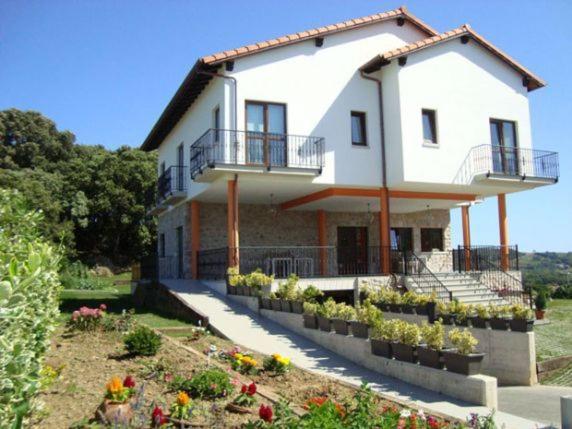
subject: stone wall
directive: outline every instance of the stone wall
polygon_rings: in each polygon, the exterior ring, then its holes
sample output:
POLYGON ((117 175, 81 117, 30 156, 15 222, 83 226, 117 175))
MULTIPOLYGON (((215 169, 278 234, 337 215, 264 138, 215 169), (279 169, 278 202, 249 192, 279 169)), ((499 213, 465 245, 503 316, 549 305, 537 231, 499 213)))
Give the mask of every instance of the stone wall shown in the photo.
POLYGON ((183 203, 177 206, 172 207, 158 217, 158 233, 157 254, 159 254, 159 272, 160 278, 174 278, 178 276, 178 258, 179 258, 177 246, 177 228, 182 227, 183 229, 183 276, 185 278, 190 278, 190 261, 188 255, 190 248, 190 228, 188 228, 188 203, 183 203), (159 238, 161 233, 165 234, 165 257, 161 257, 159 248, 160 244, 159 238))

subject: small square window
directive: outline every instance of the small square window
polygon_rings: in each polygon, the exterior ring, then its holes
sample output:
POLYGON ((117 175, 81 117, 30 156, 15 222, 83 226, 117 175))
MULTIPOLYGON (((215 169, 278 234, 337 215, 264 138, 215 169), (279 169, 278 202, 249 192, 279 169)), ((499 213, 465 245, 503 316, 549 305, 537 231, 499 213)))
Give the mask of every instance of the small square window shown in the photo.
POLYGON ((444 251, 443 238, 443 228, 421 228, 421 248, 422 252, 430 252, 436 249, 440 251, 444 251))
POLYGON ((423 108, 422 113, 423 139, 425 144, 437 144, 438 142, 437 138, 436 119, 436 113, 434 110, 424 109, 423 108))
POLYGON ((412 252, 414 248, 413 243, 413 232, 412 228, 391 228, 391 243, 392 247, 397 249, 403 252, 412 252))
POLYGON ((351 127, 352 145, 363 146, 367 146, 366 123, 366 116, 365 112, 357 112, 351 111, 351 127))

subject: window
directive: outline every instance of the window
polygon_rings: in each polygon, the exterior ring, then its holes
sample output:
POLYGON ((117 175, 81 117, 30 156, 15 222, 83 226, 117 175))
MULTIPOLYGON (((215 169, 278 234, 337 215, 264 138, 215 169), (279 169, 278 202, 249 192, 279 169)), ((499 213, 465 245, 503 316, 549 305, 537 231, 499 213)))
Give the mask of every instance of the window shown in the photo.
POLYGON ((443 230, 440 228, 421 228, 421 250, 424 252, 429 252, 435 249, 442 251, 444 250, 443 241, 443 230))
POLYGON ((165 234, 163 233, 162 232, 159 236, 159 256, 162 258, 166 257, 165 256, 165 234))
POLYGON ((247 133, 246 150, 246 160, 248 164, 261 164, 269 166, 277 166, 281 167, 286 166, 287 156, 287 145, 286 136, 287 132, 286 119, 286 104, 268 102, 246 101, 246 129, 247 133))
POLYGON ((422 112, 423 140, 425 144, 438 144, 436 126, 436 113, 434 110, 424 109, 423 108, 422 112))
POLYGON ((400 251, 413 251, 413 237, 412 228, 391 228, 391 245, 396 248, 400 251))
POLYGON ((351 129, 352 145, 361 146, 367 146, 366 123, 366 114, 363 112, 359 112, 351 111, 351 129))

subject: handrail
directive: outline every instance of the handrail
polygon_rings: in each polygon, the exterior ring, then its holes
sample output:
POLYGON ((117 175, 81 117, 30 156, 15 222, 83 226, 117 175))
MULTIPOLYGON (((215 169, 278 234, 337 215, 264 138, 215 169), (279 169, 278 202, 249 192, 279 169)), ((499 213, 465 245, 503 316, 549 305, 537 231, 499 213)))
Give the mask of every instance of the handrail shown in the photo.
MULTIPOLYGON (((404 258, 407 258, 408 254, 416 263, 419 268, 414 272, 405 274, 412 277, 419 287, 426 293, 428 288, 433 293, 437 293, 437 299, 441 300, 445 294, 451 302, 454 299, 451 291, 447 289, 447 288, 427 266, 424 261, 413 252, 404 252, 404 258)), ((407 265, 407 261, 405 261, 405 265, 407 265)))

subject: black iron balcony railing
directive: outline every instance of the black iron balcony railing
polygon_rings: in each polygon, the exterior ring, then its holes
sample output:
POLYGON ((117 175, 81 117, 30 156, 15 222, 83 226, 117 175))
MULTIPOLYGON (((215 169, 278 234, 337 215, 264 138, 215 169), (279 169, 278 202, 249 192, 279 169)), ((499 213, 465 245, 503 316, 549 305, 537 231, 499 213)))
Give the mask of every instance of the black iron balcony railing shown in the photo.
POLYGON ((454 271, 462 272, 471 271, 479 271, 488 269, 492 266, 497 266, 499 267, 503 265, 503 257, 505 260, 507 271, 519 271, 519 254, 517 245, 502 246, 490 245, 478 245, 467 247, 459 245, 457 249, 453 249, 453 267, 454 271))
POLYGON ((188 171, 186 166, 179 165, 169 167, 159 178, 157 184, 157 199, 158 203, 162 202, 172 195, 183 192, 187 190, 187 179, 188 171))
POLYGON ((457 175, 455 182, 460 183, 468 183, 475 175, 516 177, 523 179, 545 179, 557 181, 559 177, 559 160, 558 153, 549 151, 501 146, 481 145, 472 148, 457 175))
POLYGON ((193 179, 206 168, 210 168, 221 165, 262 166, 269 169, 284 168, 296 169, 315 170, 320 173, 324 163, 325 140, 320 137, 232 130, 218 129, 209 129, 191 146, 190 157, 190 171, 193 179))

